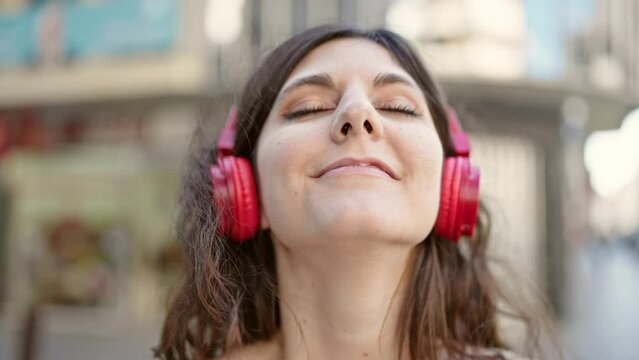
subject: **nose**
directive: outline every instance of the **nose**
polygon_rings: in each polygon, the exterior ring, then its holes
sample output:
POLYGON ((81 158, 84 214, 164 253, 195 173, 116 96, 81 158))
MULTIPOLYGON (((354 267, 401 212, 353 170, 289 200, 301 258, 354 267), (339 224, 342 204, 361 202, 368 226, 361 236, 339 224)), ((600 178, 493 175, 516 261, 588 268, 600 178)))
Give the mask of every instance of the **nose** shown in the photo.
POLYGON ((375 108, 364 94, 342 99, 343 104, 340 104, 341 110, 337 112, 337 116, 331 127, 331 137, 334 142, 340 143, 351 137, 368 136, 372 140, 378 140, 384 136, 384 130, 382 122, 375 108))

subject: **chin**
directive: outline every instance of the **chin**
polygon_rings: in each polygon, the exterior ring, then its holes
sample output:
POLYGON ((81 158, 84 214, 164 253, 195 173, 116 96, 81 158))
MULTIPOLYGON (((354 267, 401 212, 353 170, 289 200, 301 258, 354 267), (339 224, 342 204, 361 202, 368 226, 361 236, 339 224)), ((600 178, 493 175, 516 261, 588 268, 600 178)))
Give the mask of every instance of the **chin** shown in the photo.
POLYGON ((325 238, 346 239, 364 239, 368 242, 378 240, 386 242, 417 243, 423 240, 433 227, 434 221, 428 219, 433 216, 418 217, 414 215, 421 212, 410 211, 406 205, 394 202, 354 201, 336 203, 327 201, 319 208, 314 209, 319 230, 325 238))

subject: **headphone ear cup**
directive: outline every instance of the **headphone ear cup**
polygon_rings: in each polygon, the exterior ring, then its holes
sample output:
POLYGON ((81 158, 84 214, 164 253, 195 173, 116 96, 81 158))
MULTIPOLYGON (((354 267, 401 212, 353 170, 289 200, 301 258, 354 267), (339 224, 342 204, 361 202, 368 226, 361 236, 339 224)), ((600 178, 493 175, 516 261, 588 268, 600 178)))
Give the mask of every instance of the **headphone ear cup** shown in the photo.
POLYGON ((244 158, 232 156, 227 156, 224 160, 224 165, 227 170, 227 183, 228 187, 233 189, 233 193, 235 197, 232 209, 234 216, 230 234, 234 241, 242 242, 252 237, 256 232, 259 226, 259 206, 254 176, 250 162, 244 158))
POLYGON ((219 158, 217 164, 211 166, 210 171, 213 188, 213 195, 218 223, 218 230, 222 235, 231 237, 235 241, 242 242, 252 237, 258 229, 259 223, 259 208, 257 194, 251 165, 247 159, 233 156, 224 156, 219 158))
POLYGON ((465 235, 472 236, 477 222, 477 216, 479 201, 479 184, 480 174, 479 169, 471 164, 468 158, 462 157, 450 157, 445 160, 442 181, 442 190, 440 204, 440 209, 436 225, 436 234, 454 242, 458 241, 461 235, 465 235))
POLYGON ((459 195, 460 206, 459 215, 459 225, 461 234, 469 236, 473 235, 475 227, 477 223, 477 218, 479 206, 479 192, 480 172, 479 168, 472 165, 468 160, 467 166, 464 170, 459 195))
POLYGON ((446 230, 448 227, 450 208, 450 191, 451 193, 450 185, 452 182, 454 167, 451 163, 452 159, 446 157, 442 171, 442 176, 440 200, 440 205, 435 229, 438 236, 446 237, 446 230))
POLYGON ((211 165, 209 169, 212 183, 213 200, 215 207, 217 225, 217 229, 219 233, 225 236, 229 235, 231 232, 232 216, 231 209, 234 207, 235 197, 233 186, 229 188, 225 168, 219 164, 224 162, 220 158, 218 164, 211 165))
POLYGON ((456 228, 457 216, 459 201, 459 193, 461 178, 461 170, 463 158, 457 157, 448 157, 445 161, 443 171, 442 184, 441 189, 440 208, 436 224, 436 234, 454 242, 459 241, 459 233, 456 228))

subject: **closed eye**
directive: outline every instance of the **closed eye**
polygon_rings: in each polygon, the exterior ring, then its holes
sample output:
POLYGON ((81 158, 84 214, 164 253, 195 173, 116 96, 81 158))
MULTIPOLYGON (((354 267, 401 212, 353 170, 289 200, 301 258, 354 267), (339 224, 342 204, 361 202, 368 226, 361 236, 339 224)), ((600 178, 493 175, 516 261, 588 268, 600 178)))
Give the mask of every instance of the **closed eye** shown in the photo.
POLYGON ((284 114, 284 118, 288 120, 291 120, 295 118, 304 116, 309 114, 322 112, 326 111, 333 110, 333 109, 320 106, 313 106, 311 107, 294 111, 284 114))
MULTIPOLYGON (((320 106, 315 106, 307 108, 294 111, 284 114, 285 119, 289 120, 311 114, 335 110, 332 108, 328 108, 320 106)), ((405 105, 389 105, 378 108, 376 110, 401 113, 409 116, 416 117, 422 116, 415 109, 405 105)))
POLYGON ((410 116, 417 117, 422 115, 416 111, 417 110, 406 105, 394 105, 396 106, 389 105, 378 109, 378 110, 396 112, 402 113, 410 116))

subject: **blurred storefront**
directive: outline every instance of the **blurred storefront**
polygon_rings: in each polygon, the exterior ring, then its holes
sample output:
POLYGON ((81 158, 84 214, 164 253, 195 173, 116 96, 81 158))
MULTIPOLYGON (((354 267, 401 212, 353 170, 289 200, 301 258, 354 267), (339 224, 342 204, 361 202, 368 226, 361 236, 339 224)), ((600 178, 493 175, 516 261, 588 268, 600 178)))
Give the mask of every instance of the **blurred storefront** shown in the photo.
POLYGON ((560 2, 542 0, 528 1, 509 0, 469 1, 464 0, 436 1, 406 0, 391 2, 386 20, 390 27, 410 38, 418 45, 432 69, 441 79, 453 105, 460 109, 474 140, 480 166, 490 170, 483 185, 483 193, 498 204, 493 209, 497 218, 495 251, 509 260, 546 292, 557 311, 561 313, 564 307, 566 258, 570 247, 588 241, 590 232, 588 212, 590 189, 583 159, 584 142, 592 131, 618 128, 623 118, 637 103, 637 65, 639 58, 636 45, 639 34, 636 28, 639 12, 635 1, 605 1, 575 0, 560 2), (504 157, 519 152, 528 147, 527 160, 504 157), (509 149, 499 144, 509 141, 513 144, 509 149), (490 181, 493 175, 500 180, 490 181), (526 169, 513 170, 525 165, 526 169))
POLYGON ((459 112, 473 142, 474 160, 482 169, 482 191, 495 220, 494 252, 515 266, 519 273, 547 293, 560 314, 564 300, 565 258, 571 246, 589 238, 588 211, 589 186, 583 160, 584 141, 592 131, 616 128, 639 97, 639 6, 636 1, 552 0, 324 0, 222 0, 48 1, 0 0, 0 301, 0 359, 17 359, 22 341, 32 341, 39 350, 38 358, 97 359, 148 357, 157 337, 166 297, 180 259, 171 233, 179 179, 193 126, 200 120, 212 137, 255 61, 278 42, 310 26, 339 21, 370 27, 386 26, 408 37, 421 52, 459 112), (31 339, 24 339, 25 320, 34 308, 39 315, 38 333, 31 339))
POLYGON ((202 42, 201 2, 184 2, 176 0, 145 1, 0 1, 0 199, 0 267, 2 304, 0 336, 0 358, 76 359, 148 358, 158 333, 167 293, 179 270, 180 256, 172 231, 179 178, 194 125, 201 119, 210 131, 210 120, 199 118, 206 106, 207 54, 202 42))

